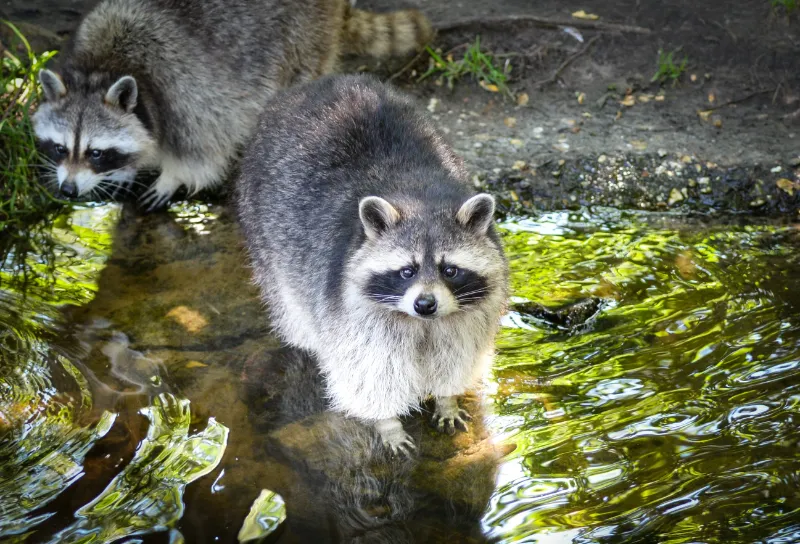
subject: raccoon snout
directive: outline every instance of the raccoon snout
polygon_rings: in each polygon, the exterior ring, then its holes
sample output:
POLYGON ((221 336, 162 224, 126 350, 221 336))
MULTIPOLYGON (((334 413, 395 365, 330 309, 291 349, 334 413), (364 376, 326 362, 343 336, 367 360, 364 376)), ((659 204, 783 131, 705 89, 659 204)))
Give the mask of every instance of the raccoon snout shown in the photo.
POLYGON ((64 196, 70 198, 74 198, 78 196, 78 188, 76 183, 72 181, 65 181, 61 184, 60 191, 64 196))
POLYGON ((420 294, 414 302, 414 309, 419 315, 426 316, 432 316, 437 310, 437 301, 434 295, 428 294, 420 294))

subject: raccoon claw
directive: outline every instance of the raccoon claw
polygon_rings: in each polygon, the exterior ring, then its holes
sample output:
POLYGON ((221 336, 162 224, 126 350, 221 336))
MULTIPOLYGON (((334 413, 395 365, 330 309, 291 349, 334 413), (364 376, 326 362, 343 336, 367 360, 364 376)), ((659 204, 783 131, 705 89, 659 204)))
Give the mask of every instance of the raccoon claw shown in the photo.
POLYGON ((141 205, 145 208, 148 213, 164 206, 169 200, 173 193, 166 193, 158 189, 158 185, 156 184, 150 187, 141 195, 140 200, 141 205))
POLYGON ((469 430, 467 422, 472 420, 472 417, 466 410, 459 408, 455 397, 451 397, 444 399, 437 399, 436 408, 432 419, 432 423, 439 432, 452 436, 458 430, 465 432, 469 430))
POLYGON ((408 458, 412 457, 417 451, 416 446, 410 436, 403 430, 402 425, 398 420, 385 420, 377 422, 375 426, 380 436, 383 445, 391 451, 393 455, 408 458))

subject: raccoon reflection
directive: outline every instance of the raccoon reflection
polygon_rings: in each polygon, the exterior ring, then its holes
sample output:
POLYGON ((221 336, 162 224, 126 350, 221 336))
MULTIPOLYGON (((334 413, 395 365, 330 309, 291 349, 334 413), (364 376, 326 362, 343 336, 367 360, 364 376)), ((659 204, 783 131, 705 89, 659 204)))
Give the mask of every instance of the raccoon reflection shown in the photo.
POLYGON ((160 175, 144 198, 154 207, 164 203, 182 185, 193 193, 221 182, 240 148, 252 132, 266 101, 276 90, 335 70, 343 53, 367 54, 379 57, 404 54, 427 42, 432 33, 428 21, 416 10, 374 14, 354 8, 345 0, 103 0, 83 19, 68 48, 58 56, 61 64, 59 71, 41 70, 40 79, 46 99, 33 117, 35 133, 45 154, 49 157, 55 184, 66 197, 105 196, 118 189, 129 190, 138 170, 144 169, 160 170, 160 175))
MULTIPOLYGON (((254 434, 268 436, 261 447, 256 447, 252 457, 259 459, 260 475, 247 478, 248 484, 255 478, 256 489, 267 488, 280 494, 286 502, 286 522, 277 542, 422 543, 449 542, 486 542, 480 522, 495 486, 495 478, 499 461, 513 446, 496 448, 481 424, 480 403, 469 404, 476 417, 476 424, 460 448, 450 441, 438 441, 427 433, 420 418, 415 418, 408 427, 432 454, 412 460, 389 460, 370 428, 351 418, 326 410, 324 384, 319 375, 316 359, 305 351, 285 347, 254 353, 245 365, 242 380, 254 434)), ((253 499, 258 492, 243 486, 235 494, 253 499)))
POLYGON ((391 449, 407 453, 414 447, 397 418, 417 408, 421 400, 432 395, 436 402, 434 417, 441 431, 465 430, 469 415, 458 407, 457 397, 477 382, 494 355, 494 338, 507 296, 507 264, 493 226, 494 201, 488 194, 473 195, 460 162, 426 118, 417 113, 410 102, 374 79, 361 76, 332 77, 281 93, 267 108, 256 137, 243 162, 236 196, 256 278, 271 313, 273 326, 285 341, 317 355, 333 408, 374 424, 385 442, 391 449))

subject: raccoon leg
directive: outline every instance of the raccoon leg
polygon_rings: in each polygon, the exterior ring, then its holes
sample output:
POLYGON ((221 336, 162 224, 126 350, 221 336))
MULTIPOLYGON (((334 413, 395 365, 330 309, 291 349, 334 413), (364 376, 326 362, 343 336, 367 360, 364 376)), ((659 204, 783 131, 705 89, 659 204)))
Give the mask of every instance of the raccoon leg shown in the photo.
POLYGON ((473 420, 466 410, 458 408, 457 396, 435 397, 435 411, 432 420, 433 425, 441 432, 450 435, 455 434, 456 429, 466 432, 468 430, 467 421, 473 420))
POLYGON ((161 174, 153 184, 141 195, 140 200, 141 204, 148 211, 152 211, 165 205, 176 191, 177 191, 183 183, 165 170, 161 174))
POLYGON ((400 421, 396 418, 390 418, 377 421, 374 425, 385 447, 387 447, 396 455, 401 455, 405 457, 410 457, 416 450, 416 446, 410 437, 404 430, 400 421))

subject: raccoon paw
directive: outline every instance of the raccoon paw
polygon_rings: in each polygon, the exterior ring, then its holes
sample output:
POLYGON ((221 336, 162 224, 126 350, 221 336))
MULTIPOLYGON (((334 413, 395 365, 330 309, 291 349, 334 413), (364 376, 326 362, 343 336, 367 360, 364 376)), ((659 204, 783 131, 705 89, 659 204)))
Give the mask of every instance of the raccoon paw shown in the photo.
POLYGON ((153 211, 166 205, 174 193, 174 189, 167 187, 159 183, 160 178, 141 195, 140 200, 141 206, 145 208, 149 212, 153 211))
POLYGON ((468 426, 467 421, 471 421, 472 418, 467 411, 458 407, 456 395, 448 397, 438 397, 436 400, 436 408, 432 420, 432 424, 436 427, 438 431, 453 436, 457 429, 464 432, 468 432, 468 426))
POLYGON ((416 452, 416 446, 410 436, 404 430, 399 420, 395 419, 387 419, 375 422, 375 427, 378 432, 384 446, 388 448, 394 455, 409 458, 416 452))

